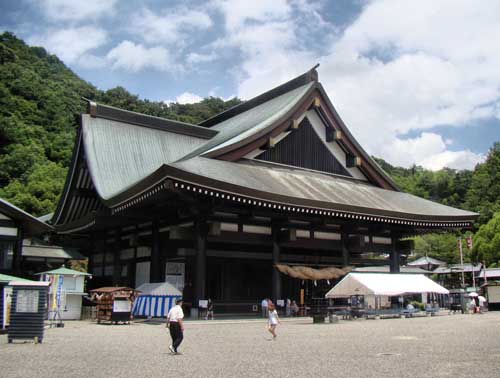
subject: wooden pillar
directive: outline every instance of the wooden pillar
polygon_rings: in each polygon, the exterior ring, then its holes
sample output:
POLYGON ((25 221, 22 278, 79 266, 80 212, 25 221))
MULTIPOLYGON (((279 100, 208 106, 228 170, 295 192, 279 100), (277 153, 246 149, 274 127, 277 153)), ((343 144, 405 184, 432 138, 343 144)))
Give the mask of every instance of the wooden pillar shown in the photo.
POLYGON ((161 254, 161 245, 159 231, 159 223, 157 219, 152 222, 152 230, 151 253, 150 276, 150 282, 154 283, 158 282, 162 282, 165 280, 161 275, 161 263, 162 259, 161 254))
POLYGON ((279 242, 279 239, 281 227, 278 225, 272 225, 272 262, 273 266, 272 273, 272 299, 275 304, 278 299, 281 299, 282 294, 281 292, 282 286, 280 273, 274 265, 280 263, 280 254, 281 250, 279 242))
POLYGON ((391 239, 390 263, 390 273, 400 273, 400 256, 398 250, 397 252, 396 244, 398 239, 396 236, 392 236, 391 239))
POLYGON ((348 237, 349 237, 348 233, 342 232, 341 235, 342 256, 342 260, 343 266, 349 266, 350 264, 350 255, 348 247, 348 237))
POLYGON ((193 308, 198 308, 199 300, 205 299, 206 291, 206 273, 207 269, 206 264, 206 243, 208 227, 205 219, 201 218, 198 218, 195 225, 195 275, 194 279, 195 283, 193 303, 193 308))
MULTIPOLYGON (((112 281, 113 285, 117 286, 121 284, 121 266, 120 262, 121 242, 121 229, 116 229, 115 233, 114 244, 112 249, 113 251, 113 270, 112 281)), ((105 255, 104 258, 105 260, 105 255)))
POLYGON ((17 237, 17 238, 15 242, 13 250, 13 254, 12 269, 15 275, 21 276, 22 274, 22 252, 23 234, 22 230, 20 226, 18 226, 17 237))

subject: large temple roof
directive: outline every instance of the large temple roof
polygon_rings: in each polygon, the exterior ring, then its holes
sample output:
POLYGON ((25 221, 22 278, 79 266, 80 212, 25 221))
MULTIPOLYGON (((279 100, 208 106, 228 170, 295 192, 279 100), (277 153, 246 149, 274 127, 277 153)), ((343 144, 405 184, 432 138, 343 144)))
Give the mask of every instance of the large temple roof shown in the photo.
POLYGON ((100 206, 119 211, 141 201, 137 199, 167 180, 194 185, 226 193, 241 195, 243 199, 270 201, 278 206, 300 206, 304 208, 334 210, 370 216, 380 216, 403 220, 443 222, 473 221, 477 214, 446 206, 399 191, 394 183, 353 138, 333 107, 317 78, 316 70, 312 70, 289 82, 203 122, 199 125, 192 125, 126 111, 93 103, 89 104, 89 113, 81 116, 81 127, 70 171, 62 198, 53 220, 57 226, 90 216, 100 206), (359 159, 356 167, 365 180, 244 158, 253 149, 259 152, 266 142, 274 138, 282 138, 291 133, 291 125, 299 122, 311 108, 326 126, 335 130, 338 145, 344 155, 359 159))

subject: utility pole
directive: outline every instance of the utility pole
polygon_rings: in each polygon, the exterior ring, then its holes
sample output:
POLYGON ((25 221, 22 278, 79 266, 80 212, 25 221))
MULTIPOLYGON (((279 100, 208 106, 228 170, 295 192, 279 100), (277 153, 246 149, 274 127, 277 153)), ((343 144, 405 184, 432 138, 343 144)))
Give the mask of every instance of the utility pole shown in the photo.
POLYGON ((465 288, 465 278, 464 274, 463 257, 462 241, 461 236, 458 240, 458 243, 460 255, 461 269, 462 287, 465 288))

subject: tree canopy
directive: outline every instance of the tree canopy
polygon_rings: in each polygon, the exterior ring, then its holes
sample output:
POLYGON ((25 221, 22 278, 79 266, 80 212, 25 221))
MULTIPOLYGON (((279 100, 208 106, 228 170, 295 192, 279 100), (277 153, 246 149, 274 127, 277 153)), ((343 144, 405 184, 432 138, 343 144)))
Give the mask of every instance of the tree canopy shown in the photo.
POLYGON ((70 163, 77 127, 76 115, 85 111, 85 104, 82 97, 113 106, 147 114, 196 124, 241 102, 236 98, 226 101, 219 98, 209 97, 196 104, 163 103, 141 99, 120 86, 106 91, 99 90, 91 84, 81 79, 69 69, 54 55, 49 54, 42 47, 30 47, 11 33, 6 32, 0 35, 0 196, 36 216, 54 211, 64 184, 67 168, 70 163))

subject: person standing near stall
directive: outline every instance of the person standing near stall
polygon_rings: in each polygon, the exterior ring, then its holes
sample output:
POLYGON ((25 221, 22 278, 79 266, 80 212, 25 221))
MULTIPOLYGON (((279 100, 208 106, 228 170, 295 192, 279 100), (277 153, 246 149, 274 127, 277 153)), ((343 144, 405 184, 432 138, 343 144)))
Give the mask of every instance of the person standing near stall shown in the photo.
POLYGON ((169 310, 167 317, 167 323, 166 325, 169 329, 172 340, 172 345, 169 346, 169 350, 174 354, 181 354, 178 352, 178 348, 181 343, 183 339, 184 326, 183 321, 184 315, 181 305, 182 307, 183 302, 181 298, 176 300, 176 305, 169 310))

